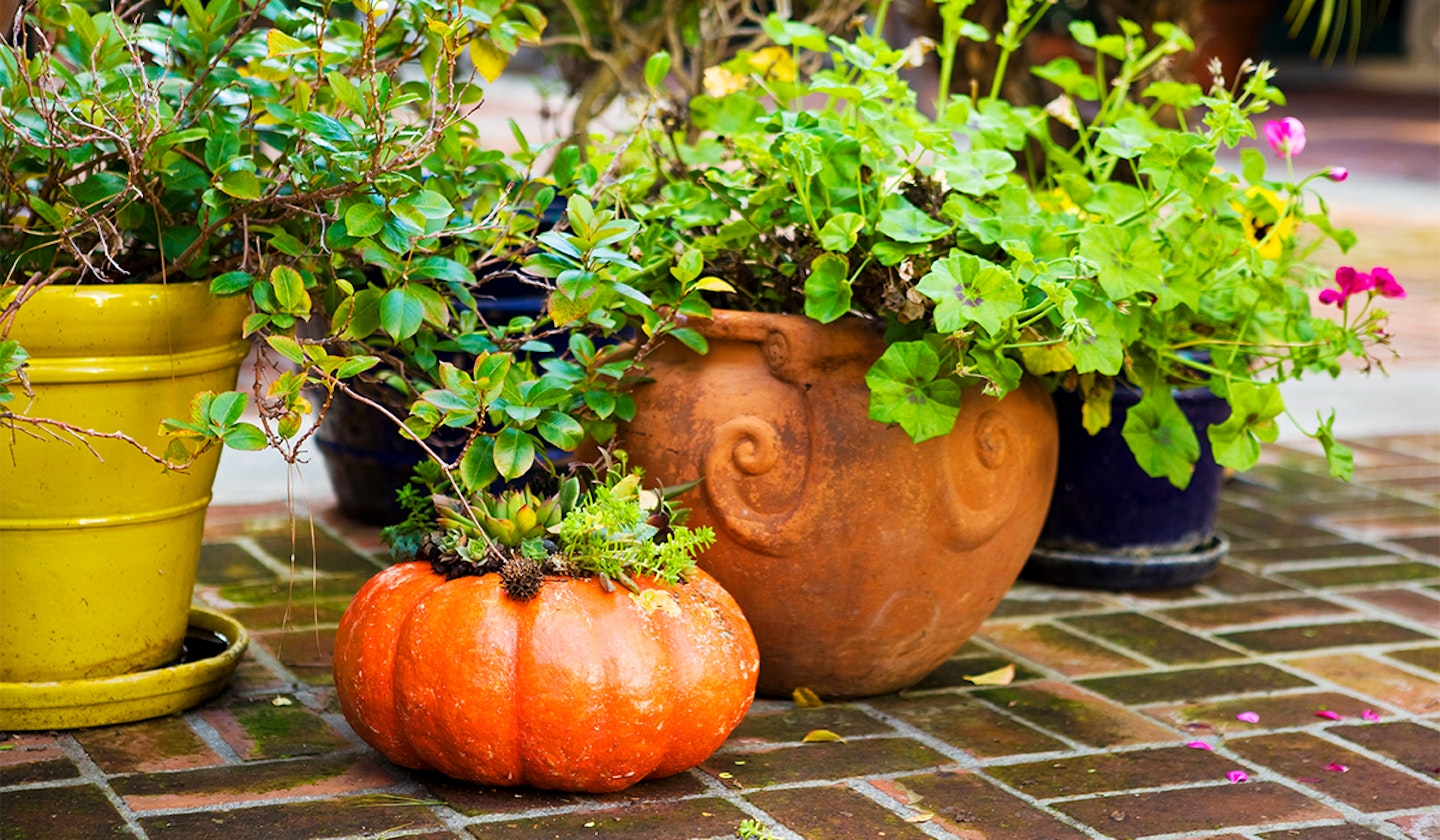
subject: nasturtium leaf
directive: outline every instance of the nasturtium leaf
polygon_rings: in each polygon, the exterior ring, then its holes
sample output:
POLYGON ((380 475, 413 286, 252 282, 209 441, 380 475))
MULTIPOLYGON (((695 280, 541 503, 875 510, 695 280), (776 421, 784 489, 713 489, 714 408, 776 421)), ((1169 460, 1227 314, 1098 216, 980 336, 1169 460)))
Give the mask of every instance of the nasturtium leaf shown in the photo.
POLYGON ((1134 118, 1125 118, 1117 121, 1115 125, 1101 128, 1098 133, 1097 147, 1102 150, 1118 157, 1128 159, 1136 157, 1151 146, 1144 123, 1134 118))
POLYGON ((804 283, 805 300, 804 311, 807 316, 822 323, 833 322, 849 311, 852 297, 851 281, 848 275, 849 263, 845 256, 831 253, 822 253, 811 262, 810 271, 804 283))
POLYGON ((1261 442, 1274 442, 1278 435, 1278 427, 1274 419, 1284 412, 1284 402, 1277 385, 1257 385, 1241 382, 1230 384, 1228 400, 1232 412, 1226 421, 1208 428, 1208 435, 1216 463, 1242 471, 1250 469, 1258 463, 1261 442))
POLYGON ((1015 169, 1015 160, 1011 155, 1003 151, 992 149, 983 149, 963 153, 947 159, 940 164, 949 185, 960 192, 971 196, 983 196, 994 192, 1007 183, 1009 173, 1015 169))
POLYGON ((1139 292, 1159 293, 1160 289, 1162 263, 1158 247, 1143 229, 1138 232, 1112 225, 1093 225, 1085 228, 1079 236, 1079 256, 1096 263, 1099 271, 1098 281, 1111 300, 1117 301, 1129 298, 1139 292))
POLYGON ((892 196, 882 211, 877 230, 892 239, 906 243, 929 243, 951 231, 949 226, 935 220, 903 198, 896 196, 892 196))
POLYGON ((1127 410, 1122 435, 1129 445, 1138 465, 1151 477, 1168 479, 1175 488, 1182 489, 1188 486, 1193 472, 1193 466, 1200 453, 1199 441, 1193 428, 1167 389, 1155 388, 1144 394, 1139 402, 1127 410))
POLYGON ((869 417, 882 423, 897 423, 916 442, 949 433, 953 429, 960 407, 960 388, 958 383, 941 372, 939 354, 926 343, 917 341, 892 343, 866 373, 866 383, 870 390, 869 417))
POLYGON ((857 213, 839 213, 828 219, 819 232, 820 244, 825 250, 839 254, 846 254, 856 245, 859 231, 863 229, 865 222, 864 217, 857 213))
POLYGON ((917 290, 935 302, 934 318, 937 330, 943 333, 953 333, 964 329, 972 323, 978 324, 989 334, 999 334, 1003 322, 1019 311, 1023 303, 1023 293, 1019 284, 1007 270, 971 254, 956 252, 932 265, 931 270, 917 285, 917 290))

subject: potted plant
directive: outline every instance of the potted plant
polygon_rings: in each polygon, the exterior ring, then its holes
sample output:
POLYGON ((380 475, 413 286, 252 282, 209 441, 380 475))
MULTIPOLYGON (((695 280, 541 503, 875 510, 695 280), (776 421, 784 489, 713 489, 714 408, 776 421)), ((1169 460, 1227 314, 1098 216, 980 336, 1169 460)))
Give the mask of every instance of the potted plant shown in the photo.
POLYGON ((411 516, 384 534, 399 561, 364 585, 342 618, 335 645, 335 683, 342 710, 358 735, 397 764, 483 784, 604 793, 694 767, 714 752, 743 717, 753 698, 758 659, 753 637, 734 600, 693 562, 714 536, 706 528, 686 529, 660 493, 642 489, 639 475, 617 466, 582 495, 577 477, 563 480, 556 494, 542 497, 527 489, 457 496, 434 464, 427 464, 406 502, 411 516))
MULTIPOLYGON (((1023 564, 1044 518, 1055 447, 1048 403, 1037 384, 1079 392, 1089 430, 1106 427, 1117 382, 1141 395, 1123 423, 1132 457, 1147 474, 1184 485, 1200 452, 1173 392, 1177 386, 1202 386, 1226 401, 1228 416, 1204 431, 1221 465, 1249 469, 1283 409, 1278 381, 1338 370, 1339 358, 1384 345, 1383 312, 1355 307, 1341 323, 1310 313, 1309 297, 1329 273, 1305 261, 1315 244, 1298 239, 1300 225, 1347 248, 1353 239, 1302 198, 1306 181, 1267 179, 1258 151, 1246 151, 1239 173, 1219 169, 1214 152, 1255 134, 1250 120, 1281 99, 1264 64, 1207 89, 1163 76, 1167 58, 1193 46, 1183 31, 1164 24, 1103 36, 1083 21, 1070 27, 1079 48, 1098 56, 1089 71, 1063 56, 1034 71, 1058 93, 1045 107, 1007 103, 998 89, 965 91, 952 83, 953 59, 962 40, 995 38, 1001 46, 997 81, 1045 4, 1013 2, 1001 30, 993 34, 964 20, 965 2, 941 3, 944 30, 934 49, 941 66, 937 98, 925 109, 895 71, 925 59, 929 45, 921 41, 897 50, 866 31, 846 41, 773 17, 765 27, 775 43, 711 68, 708 93, 656 118, 647 137, 623 147, 617 201, 642 224, 640 289, 664 305, 677 282, 701 286, 722 312, 692 301, 678 308, 702 334, 653 353, 621 444, 662 482, 704 478, 692 504, 696 521, 716 528, 717 543, 703 561, 744 607, 762 648, 761 692, 774 694, 802 685, 836 695, 898 688, 940 662, 985 615, 1023 564), (838 482, 824 456, 860 445, 821 442, 817 429, 846 413, 830 403, 822 371, 846 368, 860 382, 872 440, 902 432, 918 446, 971 448, 980 463, 962 472, 940 451, 919 449, 894 481, 873 466, 848 470, 865 489, 821 501, 811 495, 838 482), (731 413, 682 389, 700 377, 706 347, 722 363, 747 355, 756 367, 719 391, 731 413), (806 349, 798 336, 825 326, 868 340, 870 358, 806 349), (933 572, 916 571, 936 545, 888 542, 895 533, 926 535, 953 553, 933 572), (965 555, 997 533, 1007 547, 981 551, 999 570, 984 572, 965 555), (849 639, 878 629, 898 640, 854 654, 849 639), (963 604, 980 608, 957 629, 936 629, 963 604), (862 676, 894 668, 878 682, 836 677, 846 663, 862 676), (879 512, 892 497, 919 502, 908 513, 879 512), (757 408, 763 390, 789 400, 780 410, 757 408), (1029 467, 1045 487, 1007 488, 1029 467), (1016 425, 1009 413, 1031 413, 1046 432, 1016 425), (654 424, 669 412, 695 434, 654 424), (806 544, 817 546, 820 560, 786 553, 806 544), (796 520, 818 525, 819 531, 781 531, 796 520)), ((1336 472, 1345 472, 1346 454, 1324 421, 1310 432, 1324 443, 1336 472)))
MULTIPOLYGON (((331 266, 332 252, 371 230, 378 247, 409 255, 449 223, 473 225, 423 179, 431 156, 464 157, 458 124, 480 99, 480 85, 454 74, 455 58, 468 49, 482 74, 498 74, 506 56, 541 23, 532 7, 508 3, 480 18, 461 0, 432 9, 363 7, 357 20, 334 18, 301 3, 216 1, 168 11, 139 6, 113 12, 60 1, 30 4, 12 45, 0 47, 0 153, 8 162, 0 190, 0 254, 4 255, 0 349, 4 425, 8 432, 2 631, 5 728, 106 723, 166 712, 220 689, 212 672, 185 694, 89 709, 90 689, 119 677, 131 696, 160 690, 184 637, 203 519, 220 446, 294 450, 305 439, 306 381, 351 377, 376 363, 308 348, 302 373, 277 376, 256 402, 261 425, 244 421, 248 396, 232 391, 248 335, 287 358, 299 347, 293 328, 310 316, 314 297, 354 293, 331 266), (162 396, 135 396, 128 382, 158 372, 162 396), (108 383, 97 398, 73 394, 98 368, 108 383), (74 527, 85 520, 105 523, 99 530, 74 527), (408 63, 424 72, 399 76, 408 63), (118 349, 117 361, 94 358, 118 349)), ((232 668, 244 630, 229 626, 232 668)), ((403 295, 407 319, 415 300, 403 295)))

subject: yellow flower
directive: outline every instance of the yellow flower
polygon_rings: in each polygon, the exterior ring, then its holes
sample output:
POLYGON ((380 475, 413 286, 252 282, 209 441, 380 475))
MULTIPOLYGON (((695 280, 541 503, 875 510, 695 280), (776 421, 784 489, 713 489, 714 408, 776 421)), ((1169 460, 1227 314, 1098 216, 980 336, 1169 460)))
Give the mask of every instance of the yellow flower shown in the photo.
POLYGON ((703 75, 703 83, 706 94, 712 97, 719 98, 744 89, 748 83, 745 77, 737 74, 722 66, 717 65, 706 69, 703 75))
POLYGON ((784 47, 772 46, 760 50, 747 58, 749 66, 767 78, 783 82, 793 82, 797 77, 797 68, 790 54, 784 47))
POLYGON ((1262 258, 1274 260, 1279 258, 1294 235, 1296 227, 1294 217, 1286 213, 1286 205, 1276 193, 1264 188, 1252 186, 1244 192, 1247 199, 1262 198, 1266 206, 1259 213, 1252 211, 1253 202, 1244 205, 1232 204, 1241 213, 1247 240, 1252 247, 1256 248, 1262 258))

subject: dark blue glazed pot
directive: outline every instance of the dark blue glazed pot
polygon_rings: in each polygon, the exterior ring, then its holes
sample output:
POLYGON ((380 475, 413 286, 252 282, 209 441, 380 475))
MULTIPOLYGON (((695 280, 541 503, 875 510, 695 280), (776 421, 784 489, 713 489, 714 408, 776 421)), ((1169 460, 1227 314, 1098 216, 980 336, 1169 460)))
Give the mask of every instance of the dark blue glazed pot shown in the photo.
POLYGON ((1112 423, 1093 437, 1086 432, 1081 421, 1081 401, 1078 394, 1058 389, 1053 395, 1060 429, 1059 465, 1054 493, 1039 541, 1021 576, 1029 579, 1065 585, 1121 590, 1189 585, 1207 577, 1224 557, 1229 543, 1214 529, 1224 477, 1223 470, 1213 459, 1206 430, 1209 425, 1223 422, 1231 413, 1225 401, 1204 388, 1177 390, 1174 396, 1199 438, 1201 453, 1189 486, 1181 491, 1164 478, 1151 478, 1137 465, 1122 435, 1126 412, 1139 401, 1139 392, 1118 383, 1112 403, 1112 423))

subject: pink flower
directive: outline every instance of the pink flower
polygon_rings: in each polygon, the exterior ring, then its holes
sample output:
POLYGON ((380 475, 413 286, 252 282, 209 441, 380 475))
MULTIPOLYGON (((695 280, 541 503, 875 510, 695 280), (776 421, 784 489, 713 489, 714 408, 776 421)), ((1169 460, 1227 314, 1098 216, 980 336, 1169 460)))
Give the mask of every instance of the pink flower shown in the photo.
POLYGON ((1342 720, 1343 716, 1333 711, 1327 710, 1319 710, 1314 713, 1314 716, 1334 721, 1342 720))
POLYGON ((1250 780, 1246 772, 1239 770, 1227 772, 1227 779, 1232 783, 1238 783, 1250 780))
POLYGON ((1341 266, 1336 269, 1335 280, 1338 289, 1324 289, 1319 294, 1319 301, 1323 304, 1333 304, 1343 309, 1349 297, 1362 292, 1372 292, 1388 298, 1403 299, 1406 295, 1405 290, 1395 279, 1389 270, 1383 267, 1375 267, 1368 273, 1360 272, 1349 266, 1341 266))
POLYGON ((1335 166, 1328 169, 1325 174, 1325 177, 1334 182, 1343 182, 1348 178, 1349 174, 1347 167, 1335 166))
POLYGON ((1343 773, 1348 772, 1349 768, 1343 764, 1333 762, 1326 765, 1325 769, 1330 772, 1343 773))
POLYGON ((1374 287, 1380 295, 1387 298, 1402 299, 1406 296, 1405 290, 1395 279, 1388 269, 1381 267, 1375 267, 1370 275, 1373 281, 1374 287))
POLYGON ((1272 120, 1267 122, 1264 127, 1264 133, 1269 144, 1280 157, 1293 157, 1302 152, 1306 143, 1304 124, 1294 117, 1287 117, 1280 120, 1272 120))
POLYGON ((1257 713, 1252 711, 1245 711, 1234 716, 1238 720, 1249 723, 1258 723, 1259 717, 1257 713))
POLYGON ((1189 748, 1209 751, 1214 750, 1212 746, 1206 742, 1202 741, 1193 741, 1185 744, 1185 746, 1189 748))
POLYGON ((1380 719, 1380 715, 1371 709, 1365 709, 1361 714, 1362 719, 1369 721, 1376 721, 1380 719))

